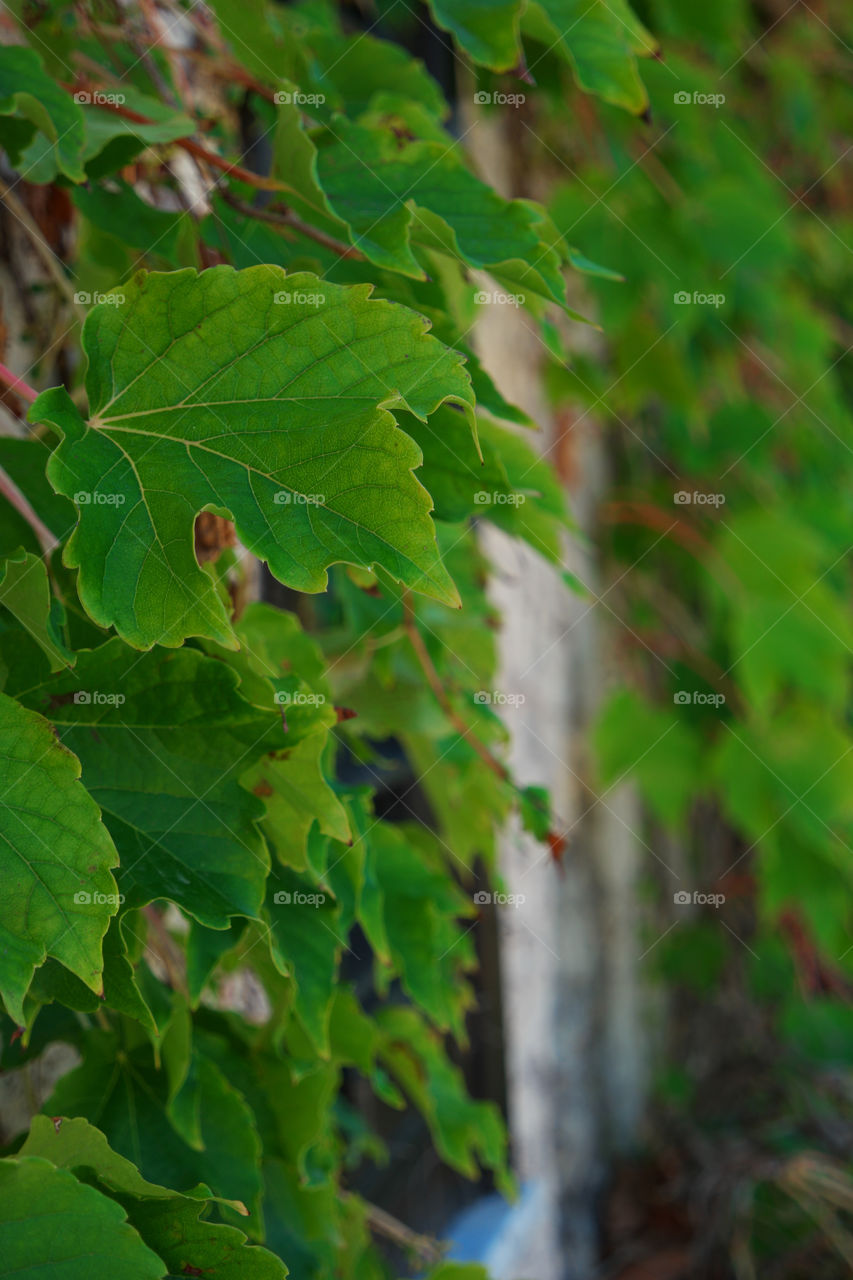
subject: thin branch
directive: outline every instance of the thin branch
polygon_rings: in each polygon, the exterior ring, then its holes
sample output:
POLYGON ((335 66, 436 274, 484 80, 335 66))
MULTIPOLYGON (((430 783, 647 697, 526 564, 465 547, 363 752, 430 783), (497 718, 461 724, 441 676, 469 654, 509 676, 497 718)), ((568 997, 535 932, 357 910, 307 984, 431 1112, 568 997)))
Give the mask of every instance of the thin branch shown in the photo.
MULTIPOLYGON (((221 189, 221 193, 228 203, 247 215, 275 225, 286 226, 334 252, 343 258, 365 260, 365 255, 353 246, 347 245, 306 222, 289 209, 258 210, 221 189)), ((196 159, 216 169, 223 174, 260 190, 281 193, 289 191, 288 185, 276 179, 257 174, 225 159, 192 139, 175 139, 174 145, 186 151, 196 159)), ((145 125, 155 123, 147 117, 126 107, 95 97, 93 105, 136 123, 145 125)))
POLYGON ((44 238, 40 229, 28 211, 13 193, 10 187, 0 179, 0 198, 10 212, 20 223, 28 235, 36 251, 54 282, 64 295, 81 320, 85 319, 86 313, 76 300, 73 284, 62 270, 58 259, 44 238))
POLYGON ((159 960, 165 969, 169 985, 184 996, 189 997, 185 973, 185 956, 170 935, 161 915, 155 906, 149 905, 143 908, 143 913, 154 936, 149 935, 146 944, 151 953, 159 960))
POLYGON ((447 696, 440 677, 433 663, 417 625, 409 593, 405 592, 403 596, 404 628, 420 665, 430 687, 445 714, 459 734, 467 740, 489 769, 502 781, 514 787, 511 776, 505 766, 489 750, 480 740, 464 719, 455 709, 447 696))
POLYGON ((405 1248, 413 1250, 422 1260, 432 1265, 441 1263, 444 1259, 444 1251, 435 1239, 418 1233, 379 1207, 368 1202, 360 1200, 365 1212, 367 1224, 375 1234, 379 1234, 405 1248))
POLYGON ((272 225, 290 228, 310 238, 344 258, 365 261, 365 255, 353 246, 349 246, 305 222, 291 210, 285 207, 257 208, 241 200, 224 188, 220 188, 220 193, 227 204, 244 215, 272 225))
MULTIPOLYGON (((450 701, 418 627, 409 592, 404 592, 402 599, 404 629, 431 690, 448 719, 460 735, 468 741, 485 765, 521 799, 523 790, 515 781, 507 768, 484 744, 465 720, 455 709, 450 701)), ((556 862, 560 865, 566 836, 558 834, 559 827, 565 834, 571 829, 569 824, 550 808, 540 804, 534 796, 528 793, 525 802, 547 817, 550 828, 546 841, 556 862)))
POLYGON ((5 470, 0 465, 0 493, 18 512, 27 522, 33 530, 46 557, 59 545, 58 540, 37 515, 25 496, 5 470))
MULTIPOLYGON (((286 185, 275 179, 263 177, 225 159, 189 138, 175 139, 173 144, 218 170, 246 184, 262 190, 282 192, 287 190, 286 185)), ((95 95, 91 104, 103 110, 108 111, 134 123, 145 125, 156 124, 151 118, 118 104, 102 100, 99 96, 95 95)), ((75 86, 66 84, 62 86, 70 93, 76 92, 75 86)))
POLYGON ((3 383, 9 389, 31 404, 36 400, 38 394, 30 385, 13 374, 4 364, 0 363, 0 383, 3 383))
MULTIPOLYGON (((0 493, 31 527, 37 538, 45 556, 47 558, 59 543, 52 531, 43 523, 21 490, 4 469, 0 466, 0 493)), ((37 392, 27 383, 12 373, 4 364, 0 363, 0 382, 30 404, 37 398, 37 392)))

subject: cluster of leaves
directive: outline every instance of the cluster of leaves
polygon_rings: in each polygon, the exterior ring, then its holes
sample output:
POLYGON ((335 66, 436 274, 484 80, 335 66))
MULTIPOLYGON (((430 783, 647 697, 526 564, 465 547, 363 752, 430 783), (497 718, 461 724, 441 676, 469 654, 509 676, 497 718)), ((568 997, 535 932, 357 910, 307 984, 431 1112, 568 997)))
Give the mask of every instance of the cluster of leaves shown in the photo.
MULTIPOLYGON (((475 176, 447 125, 449 109, 435 81, 394 42, 344 29, 332 4, 266 5, 259 0, 134 10, 50 1, 9 6, 16 19, 0 52, 0 139, 15 188, 34 183, 71 197, 77 250, 54 282, 89 312, 79 335, 61 337, 68 386, 55 386, 55 353, 32 352, 36 380, 49 386, 29 408, 30 433, 0 441, 0 719, 5 747, 0 761, 2 1069, 24 1068, 58 1040, 77 1055, 20 1148, 0 1163, 3 1274, 150 1276, 382 1276, 371 1207, 343 1185, 363 1141, 338 1104, 345 1072, 359 1071, 384 1104, 419 1108, 445 1163, 470 1178, 485 1166, 508 1189, 502 1121, 494 1105, 470 1100, 443 1041, 463 1042, 471 995, 474 860, 491 865, 495 831, 514 804, 540 837, 548 837, 548 798, 537 788, 520 794, 495 755, 505 731, 478 691, 494 685, 493 621, 473 517, 486 517, 558 563, 564 512, 558 483, 519 433, 527 419, 501 397, 470 349, 478 271, 520 296, 536 321, 566 304, 565 267, 596 272, 534 203, 504 199, 475 176), (433 820, 381 821, 364 778, 380 776, 385 739, 396 738, 418 775, 433 820), (339 968, 354 938, 372 956, 376 1005, 367 1012, 339 968), (253 556, 291 591, 292 610, 250 602, 253 556), (358 762, 358 784, 336 771, 341 756, 358 762)), ((638 115, 647 108, 635 58, 653 45, 622 2, 434 2, 431 15, 486 76, 524 72, 523 40, 546 40, 584 88, 638 115)), ((478 1272, 443 1262, 442 1280, 478 1272)))
MULTIPOLYGON (((738 0, 707 7, 654 0, 642 11, 660 39, 666 58, 644 69, 655 129, 642 145, 617 112, 597 107, 584 140, 542 110, 531 126, 547 148, 558 185, 549 209, 556 225, 626 276, 621 286, 590 281, 608 351, 552 363, 550 385, 570 430, 590 415, 610 423, 616 488, 601 516, 616 587, 607 602, 625 626, 622 655, 631 686, 614 694, 598 727, 599 786, 633 777, 652 817, 651 836, 668 901, 680 890, 726 896, 726 906, 692 917, 681 909, 647 939, 666 975, 709 993, 734 965, 798 1061, 834 1071, 850 1064, 853 1032, 849 1003, 853 973, 853 790, 850 682, 853 617, 850 604, 851 374, 849 134, 853 120, 848 88, 853 27, 844 3, 772 11, 738 0), (667 852, 685 843, 693 854, 689 870, 667 852)), ((787 1103, 804 1122, 797 1136, 785 1125, 762 1136, 776 1153, 815 1141, 814 1116, 836 1106, 824 1096, 787 1103)), ((759 1253, 796 1245, 811 1234, 807 1217, 772 1240, 755 1214, 759 1253)), ((536 73, 556 94, 566 89, 558 65, 536 73)))

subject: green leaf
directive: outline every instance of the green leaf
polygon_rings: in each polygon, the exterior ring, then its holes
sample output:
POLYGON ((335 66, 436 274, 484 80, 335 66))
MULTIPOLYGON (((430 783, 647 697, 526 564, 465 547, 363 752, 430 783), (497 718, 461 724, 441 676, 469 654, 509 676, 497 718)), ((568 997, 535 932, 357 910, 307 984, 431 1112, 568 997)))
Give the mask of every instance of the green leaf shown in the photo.
POLYGON ((266 1249, 248 1243, 245 1234, 237 1228, 200 1219, 201 1205, 190 1200, 167 1203, 160 1200, 144 1200, 127 1206, 130 1219, 142 1238, 153 1247, 168 1266, 169 1276, 183 1278, 190 1274, 208 1276, 215 1280, 283 1280, 289 1270, 280 1259, 266 1249))
POLYGON ((317 177, 333 212, 351 228, 353 242, 377 264, 420 279, 424 274, 409 241, 462 258, 468 265, 486 270, 508 288, 565 304, 565 285, 560 273, 559 239, 540 237, 541 216, 527 200, 505 200, 470 171, 456 144, 446 135, 440 140, 402 140, 392 120, 370 128, 338 118, 334 123, 333 141, 318 147, 317 177))
MULTIPOLYGON (((47 479, 45 470, 49 448, 42 440, 0 437, 0 464, 25 494, 39 517, 61 542, 73 529, 76 515, 73 505, 65 498, 55 493, 47 479)), ((10 556, 22 547, 40 556, 44 553, 29 523, 7 502, 3 499, 0 526, 0 555, 10 556)))
POLYGON ((438 25, 451 32, 456 40, 475 62, 499 71, 508 71, 523 62, 519 33, 519 18, 522 8, 521 0, 434 0, 428 0, 430 9, 438 25))
POLYGON ((176 253, 182 227, 189 219, 189 215, 168 212, 148 204, 127 184, 118 181, 112 189, 92 183, 74 189, 72 195, 74 205, 98 230, 114 236, 119 235, 124 244, 171 260, 176 253))
MULTIPOLYGON (((0 46, 0 116, 16 115, 31 123, 46 139, 46 148, 57 170, 77 183, 85 178, 81 154, 84 142, 84 123, 81 108, 44 70, 40 58, 32 49, 10 45, 0 46)), ((19 162, 22 147, 10 150, 13 163, 19 162)), ((22 176, 27 179, 28 171, 25 166, 22 176)), ((23 133, 20 141, 30 141, 23 133)), ((8 147, 8 135, 4 140, 8 147)))
POLYGON ((29 1028, 43 1006, 54 1001, 81 1012, 93 1013, 105 1006, 137 1019, 155 1040, 160 1032, 152 1012, 139 989, 121 930, 123 917, 117 915, 112 921, 103 941, 103 997, 98 996, 66 969, 50 959, 36 972, 26 998, 26 1023, 29 1028))
POLYGON ((500 1187, 508 1194, 513 1188, 506 1166, 506 1135, 499 1111, 493 1103, 475 1102, 468 1097, 462 1073, 447 1058, 439 1036, 432 1031, 413 1009, 398 1006, 381 1009, 376 1020, 386 1039, 381 1052, 391 1072, 428 1122, 437 1150, 444 1161, 470 1179, 479 1176, 478 1161, 494 1171, 500 1187))
POLYGON ((637 68, 636 54, 652 55, 657 47, 654 40, 631 12, 625 0, 536 0, 525 14, 524 27, 551 48, 556 48, 571 65, 580 88, 637 114, 648 108, 648 97, 637 68))
POLYGON ((105 1135, 83 1118, 52 1118, 37 1114, 32 1121, 30 1132, 19 1152, 20 1156, 37 1157, 49 1161, 58 1168, 66 1169, 79 1176, 89 1169, 107 1190, 139 1196, 172 1199, 176 1193, 143 1178, 133 1163, 111 1149, 105 1135))
POLYGON ((294 979, 296 990, 295 1008, 307 1033, 318 1052, 327 1057, 329 1021, 336 980, 339 955, 347 940, 340 936, 339 913, 329 894, 307 880, 283 871, 271 875, 267 910, 270 932, 269 939, 273 960, 281 973, 294 979))
POLYGON ((305 855, 309 832, 315 820, 322 832, 341 842, 349 841, 351 835, 346 813, 323 774, 321 761, 327 740, 327 734, 323 731, 308 736, 291 749, 271 754, 258 761, 242 780, 244 786, 263 799, 267 809, 263 827, 281 861, 297 870, 304 870, 307 865, 305 855))
POLYGON ((469 946, 464 941, 456 918, 475 913, 470 899, 466 899, 448 875, 444 865, 431 866, 418 846, 420 837, 431 839, 412 826, 404 835, 386 822, 378 822, 369 831, 367 839, 371 848, 373 873, 382 894, 386 935, 394 966, 406 991, 441 1028, 452 1028, 460 1036, 464 1034, 464 1012, 470 1000, 466 984, 460 980, 463 967, 473 967, 469 946))
POLYGON ((0 1276, 25 1280, 37 1280, 48 1275, 54 1280, 90 1280, 95 1275, 108 1275, 116 1280, 161 1280, 164 1268, 159 1257, 151 1251, 128 1223, 121 1206, 94 1189, 81 1183, 71 1174, 37 1157, 0 1161, 0 1276))
POLYGON ((52 672, 74 665, 75 657, 66 647, 57 633, 52 615, 52 601, 46 566, 41 558, 21 549, 15 556, 9 558, 0 568, 0 604, 10 611, 34 638, 47 656, 52 672))
POLYGON ((60 1080, 44 1109, 52 1115, 82 1116, 103 1131, 113 1151, 134 1162, 143 1178, 194 1196, 200 1183, 212 1189, 215 1194, 256 1209, 261 1188, 257 1164, 261 1146, 253 1116, 241 1093, 231 1085, 210 1058, 194 1053, 194 1081, 198 1090, 203 1150, 192 1149, 177 1132, 168 1115, 168 1083, 165 1071, 156 1069, 149 1043, 129 1023, 124 1036, 99 1030, 90 1032, 84 1044, 84 1062, 60 1080), (134 1029, 139 1039, 129 1033, 134 1029))
POLYGON ((5 695, 0 695, 0 849, 0 878, 5 886, 0 902, 0 990, 11 1016, 23 1023, 23 999, 36 966, 52 955, 96 993, 102 991, 102 939, 118 904, 117 886, 109 870, 119 861, 111 839, 100 819, 98 808, 80 783, 80 761, 57 741, 48 722, 5 695))
POLYGON ((677 705, 667 709, 652 705, 632 690, 626 689, 613 695, 603 711, 595 730, 594 741, 601 768, 603 781, 611 788, 629 777, 634 778, 654 813, 665 823, 675 826, 683 821, 690 801, 701 781, 699 743, 691 731, 683 713, 693 709, 677 705))
POLYGON ((547 838, 550 828, 550 798, 547 789, 539 786, 528 786, 519 792, 519 800, 522 823, 523 827, 537 839, 544 842, 547 838))
POLYGON ((258 915, 270 859, 257 825, 264 812, 262 802, 239 785, 239 778, 256 756, 285 747, 286 739, 273 702, 265 713, 241 699, 235 674, 224 664, 191 649, 138 654, 116 638, 97 649, 80 651, 76 669, 32 691, 29 697, 49 712, 65 744, 80 756, 87 790, 97 800, 121 856, 120 883, 129 905, 140 906, 160 897, 173 900, 202 924, 224 929, 233 915, 258 915))
POLYGON ((112 1150, 103 1134, 82 1118, 53 1120, 37 1115, 20 1155, 40 1156, 88 1181, 94 1174, 102 1191, 117 1200, 127 1211, 128 1219, 141 1237, 164 1260, 170 1275, 196 1274, 187 1267, 222 1280, 279 1280, 288 1273, 282 1262, 264 1249, 247 1246, 245 1235, 235 1228, 199 1219, 206 1206, 203 1199, 186 1197, 144 1179, 132 1163, 112 1150))
POLYGON ((415 444, 397 428, 388 407, 400 405, 422 419, 447 399, 472 407, 470 384, 458 358, 425 332, 422 320, 399 306, 369 299, 369 287, 338 287, 305 273, 290 276, 266 265, 236 272, 228 268, 137 276, 126 288, 124 303, 94 307, 84 328, 91 421, 87 424, 61 388, 43 393, 31 410, 33 420, 49 420, 65 437, 49 462, 49 476, 56 490, 76 499, 81 519, 65 551, 66 564, 80 569, 78 587, 83 604, 99 625, 112 626, 136 646, 177 645, 192 634, 234 645, 230 624, 212 578, 199 567, 193 551, 193 519, 205 507, 233 515, 238 534, 282 582, 305 592, 325 588, 327 566, 338 561, 382 566, 406 585, 452 604, 459 599, 436 550, 427 495, 411 472, 421 460, 415 444))

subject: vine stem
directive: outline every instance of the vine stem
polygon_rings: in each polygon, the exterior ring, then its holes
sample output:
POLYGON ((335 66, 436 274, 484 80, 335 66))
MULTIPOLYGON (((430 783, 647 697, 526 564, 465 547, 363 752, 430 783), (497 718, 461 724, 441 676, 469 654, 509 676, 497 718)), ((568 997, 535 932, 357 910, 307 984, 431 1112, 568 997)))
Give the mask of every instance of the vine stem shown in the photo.
MULTIPOLYGON (((448 719, 460 735, 468 741, 485 765, 520 798, 522 793, 507 767, 492 753, 478 737, 472 728, 454 708, 447 694, 418 627, 410 593, 405 591, 402 598, 404 629, 431 690, 448 719)), ((547 841, 556 864, 560 865, 566 838, 554 829, 561 827, 566 834, 571 830, 570 825, 550 808, 538 804, 530 797, 528 802, 546 816, 552 828, 547 834, 547 841)))
POLYGON ((24 381, 11 372, 4 364, 0 363, 0 382, 31 404, 36 400, 38 393, 24 381))
POLYGON ((509 771, 489 750, 480 740, 464 719, 455 709, 447 696, 440 677, 434 665, 422 636, 418 628, 409 592, 403 594, 404 628, 423 672, 431 689, 445 714, 457 731, 469 742, 486 766, 502 781, 514 787, 509 771))
MULTIPOLYGON (((46 558, 58 544, 58 540, 52 532, 41 520, 26 497, 6 471, 0 465, 0 493, 27 522, 33 530, 46 558)), ((0 382, 30 404, 37 398, 37 392, 24 381, 12 373, 4 364, 0 363, 0 382)))
POLYGON ((341 257, 365 261, 365 255, 356 247, 347 245, 305 222, 291 210, 286 208, 257 208, 241 200, 224 187, 219 190, 225 202, 237 211, 254 219, 274 225, 288 227, 307 236, 336 253, 341 257))
POLYGON ((367 1223, 373 1232, 393 1241, 404 1248, 411 1249, 424 1261, 432 1265, 440 1263, 444 1258, 444 1253, 437 1241, 427 1236, 419 1234, 378 1206, 362 1200, 362 1206, 365 1210, 367 1223))
POLYGON ((76 300, 73 284, 63 272, 60 261, 45 239, 39 227, 26 208, 17 198, 8 184, 0 180, 0 198, 8 210, 24 229, 50 277, 71 306, 81 323, 86 318, 86 313, 76 300))
POLYGON ((0 492, 28 523, 37 537, 46 558, 60 542, 40 519, 22 492, 5 470, 0 465, 0 492))
MULTIPOLYGON (((197 159, 222 173, 259 190, 283 194, 289 190, 288 186, 276 179, 257 174, 240 165, 227 160, 190 138, 174 139, 174 144, 197 159)), ((287 226, 343 257, 364 260, 364 255, 356 248, 338 241, 304 221, 290 210, 267 214, 241 202, 241 211, 255 218, 287 226)), ((156 123, 149 118, 124 106, 95 98, 94 105, 138 124, 149 124, 156 123)), ((68 92, 73 92, 73 86, 64 86, 68 92)), ((226 200, 233 204, 235 199, 225 196, 226 200)))

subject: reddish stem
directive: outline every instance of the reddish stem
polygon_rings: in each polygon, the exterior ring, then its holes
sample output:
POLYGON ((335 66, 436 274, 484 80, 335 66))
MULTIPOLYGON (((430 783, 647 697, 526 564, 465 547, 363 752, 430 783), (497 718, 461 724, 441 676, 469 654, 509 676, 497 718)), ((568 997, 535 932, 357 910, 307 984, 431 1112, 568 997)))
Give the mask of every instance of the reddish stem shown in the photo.
POLYGON ((36 400, 38 393, 25 382, 12 373, 6 366, 0 363, 0 381, 22 398, 31 404, 36 400))

